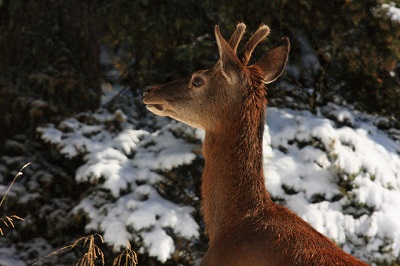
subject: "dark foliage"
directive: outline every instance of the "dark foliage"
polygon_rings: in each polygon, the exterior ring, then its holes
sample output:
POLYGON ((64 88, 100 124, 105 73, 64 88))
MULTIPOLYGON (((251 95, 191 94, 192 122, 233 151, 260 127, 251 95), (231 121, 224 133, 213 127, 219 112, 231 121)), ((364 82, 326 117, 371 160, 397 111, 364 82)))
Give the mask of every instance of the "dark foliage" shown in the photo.
POLYGON ((378 0, 358 1, 339 0, 326 2, 316 1, 266 1, 257 0, 245 5, 239 1, 184 1, 151 1, 143 0, 131 2, 123 0, 119 0, 110 5, 106 16, 108 32, 105 36, 105 43, 114 48, 124 50, 128 55, 117 64, 124 74, 125 82, 134 87, 141 87, 167 81, 189 73, 193 70, 211 65, 217 60, 213 34, 213 24, 220 24, 227 37, 238 22, 243 21, 248 25, 248 29, 254 31, 262 22, 270 25, 272 29, 270 39, 262 49, 258 48, 259 54, 286 34, 292 39, 292 46, 290 64, 300 67, 300 76, 292 77, 287 75, 287 80, 301 90, 307 91, 301 100, 309 103, 310 110, 315 111, 316 107, 332 100, 334 95, 340 95, 348 102, 369 112, 391 116, 398 123, 400 116, 400 82, 399 77, 400 41, 400 23, 391 20, 384 9, 379 9, 382 3, 378 0), (310 43, 310 52, 318 57, 319 65, 311 71, 302 65, 303 44, 299 40, 300 35, 310 43))
POLYGON ((299 33, 309 40, 312 51, 318 58, 320 64, 310 80, 309 70, 302 68, 300 77, 287 76, 288 80, 302 89, 313 92, 305 94, 312 111, 318 105, 330 101, 333 94, 340 94, 349 102, 370 112, 384 114, 399 120, 400 92, 399 78, 400 38, 400 24, 390 20, 385 11, 376 9, 382 4, 379 0, 357 1, 336 0, 327 2, 315 1, 301 1, 293 2, 277 0, 267 2, 259 0, 244 5, 239 1, 150 1, 146 0, 130 1, 123 0, 111 1, 54 1, 50 0, 30 1, 16 1, 4 0, 0 6, 0 47, 2 54, 0 61, 0 106, 1 122, 0 143, 17 132, 34 132, 34 127, 41 123, 56 120, 69 114, 96 108, 99 104, 101 72, 99 65, 100 42, 114 52, 113 66, 121 72, 119 82, 139 91, 146 86, 168 81, 213 64, 217 58, 213 34, 213 24, 221 24, 223 32, 230 32, 238 21, 244 21, 251 32, 261 23, 269 24, 272 29, 271 39, 259 53, 284 35, 290 36, 293 44, 289 62, 300 67, 302 48, 298 40, 299 33))
POLYGON ((97 7, 96 1, 54 1, 50 0, 32 1, 6 1, 0 1, 0 47, 2 54, 0 61, 0 122, 2 126, 0 130, 0 144, 7 138, 18 132, 29 132, 34 133, 37 125, 43 122, 55 121, 69 114, 97 108, 100 100, 99 64, 98 60, 99 52, 99 44, 98 40, 99 30, 95 15, 97 7))

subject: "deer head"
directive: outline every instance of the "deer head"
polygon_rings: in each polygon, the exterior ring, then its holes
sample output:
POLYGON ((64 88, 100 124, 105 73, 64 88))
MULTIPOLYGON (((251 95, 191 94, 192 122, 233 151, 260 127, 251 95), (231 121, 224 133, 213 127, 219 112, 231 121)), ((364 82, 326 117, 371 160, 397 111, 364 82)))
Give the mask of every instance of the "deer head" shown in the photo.
POLYGON ((284 70, 288 57, 290 46, 288 38, 283 38, 278 45, 272 48, 253 65, 247 66, 253 51, 258 44, 269 34, 270 30, 268 26, 262 25, 248 41, 241 52, 237 56, 236 51, 246 27, 243 23, 239 23, 228 43, 222 36, 218 26, 215 26, 215 36, 219 53, 219 60, 212 68, 198 71, 187 77, 159 86, 150 87, 144 94, 144 102, 149 110, 157 115, 170 117, 183 122, 194 127, 206 130, 213 130, 226 123, 230 119, 235 119, 245 98, 254 93, 260 95, 266 101, 265 85, 276 80, 284 70))

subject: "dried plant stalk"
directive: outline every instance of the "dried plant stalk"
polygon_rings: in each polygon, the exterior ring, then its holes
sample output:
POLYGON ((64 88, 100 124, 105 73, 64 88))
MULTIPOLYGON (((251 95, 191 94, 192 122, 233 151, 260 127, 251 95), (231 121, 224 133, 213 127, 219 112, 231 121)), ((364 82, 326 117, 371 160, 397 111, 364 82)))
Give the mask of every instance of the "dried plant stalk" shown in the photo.
POLYGON ((138 264, 138 260, 136 252, 132 250, 129 241, 127 241, 127 247, 119 256, 114 259, 113 264, 112 266, 123 266, 121 265, 128 266, 135 266, 138 264), (124 261, 126 262, 124 264, 120 264, 124 261))
MULTIPOLYGON (((13 220, 15 219, 23 221, 25 221, 24 219, 16 215, 12 215, 8 216, 9 215, 4 215, 4 216, 0 218, 0 224, 3 224, 7 227, 15 227, 13 220)), ((24 165, 15 176, 11 183, 10 184, 6 192, 3 196, 0 202, 0 207, 1 207, 13 185, 18 177, 24 174, 22 172, 26 167, 30 165, 30 163, 28 163, 24 165)), ((4 236, 4 232, 0 225, 0 234, 4 236)))
POLYGON ((95 261, 100 257, 101 257, 102 265, 104 266, 105 262, 104 255, 100 248, 95 244, 95 239, 96 235, 100 239, 103 244, 105 242, 104 241, 103 237, 99 234, 91 234, 91 235, 77 239, 73 244, 63 247, 51 253, 32 264, 32 266, 36 265, 40 262, 63 251, 67 249, 72 249, 76 247, 79 243, 83 241, 83 246, 85 247, 88 243, 88 248, 86 253, 83 256, 76 264, 76 266, 93 266, 95 265, 95 261))

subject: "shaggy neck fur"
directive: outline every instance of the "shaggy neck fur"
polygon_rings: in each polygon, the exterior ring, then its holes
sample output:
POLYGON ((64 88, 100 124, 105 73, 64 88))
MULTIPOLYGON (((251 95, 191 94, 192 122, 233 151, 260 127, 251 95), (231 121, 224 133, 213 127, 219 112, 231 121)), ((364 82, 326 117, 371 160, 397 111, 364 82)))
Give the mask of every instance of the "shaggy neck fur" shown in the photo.
POLYGON ((211 131, 206 131, 206 135, 203 148, 203 152, 205 159, 205 166, 202 179, 203 204, 202 209, 206 225, 207 233, 211 243, 215 236, 235 227, 245 219, 255 217, 265 209, 271 202, 269 195, 266 189, 263 171, 263 153, 262 148, 265 118, 265 111, 267 103, 264 86, 260 78, 253 78, 245 91, 244 102, 236 114, 230 113, 222 125, 211 131))
POLYGON ((263 168, 262 142, 264 129, 266 104, 265 89, 262 82, 252 78, 249 86, 245 92, 242 108, 235 114, 230 114, 216 130, 206 131, 203 152, 205 159, 205 166, 202 179, 202 188, 203 200, 202 211, 204 216, 210 247, 202 265, 242 265, 333 265, 337 266, 354 265, 367 265, 345 253, 332 242, 309 225, 288 209, 273 203, 265 187, 263 168), (237 253, 232 255, 228 252, 236 249, 237 253))

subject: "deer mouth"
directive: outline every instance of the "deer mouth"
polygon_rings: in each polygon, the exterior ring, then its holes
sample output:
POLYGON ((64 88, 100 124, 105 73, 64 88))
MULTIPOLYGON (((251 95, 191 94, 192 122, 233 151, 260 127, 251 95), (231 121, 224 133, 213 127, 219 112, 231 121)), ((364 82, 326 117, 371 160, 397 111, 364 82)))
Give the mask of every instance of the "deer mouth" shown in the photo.
POLYGON ((165 103, 161 101, 156 99, 152 99, 151 95, 149 95, 149 92, 145 92, 143 96, 144 96, 143 101, 146 106, 147 109, 155 114, 163 116, 163 114, 166 110, 166 108, 165 103))
POLYGON ((166 111, 165 110, 164 105, 162 104, 146 104, 146 106, 150 111, 155 110, 159 111, 160 112, 166 111))
POLYGON ((161 103, 144 103, 146 104, 146 108, 151 112, 157 115, 161 116, 165 116, 166 108, 165 104, 161 103))

